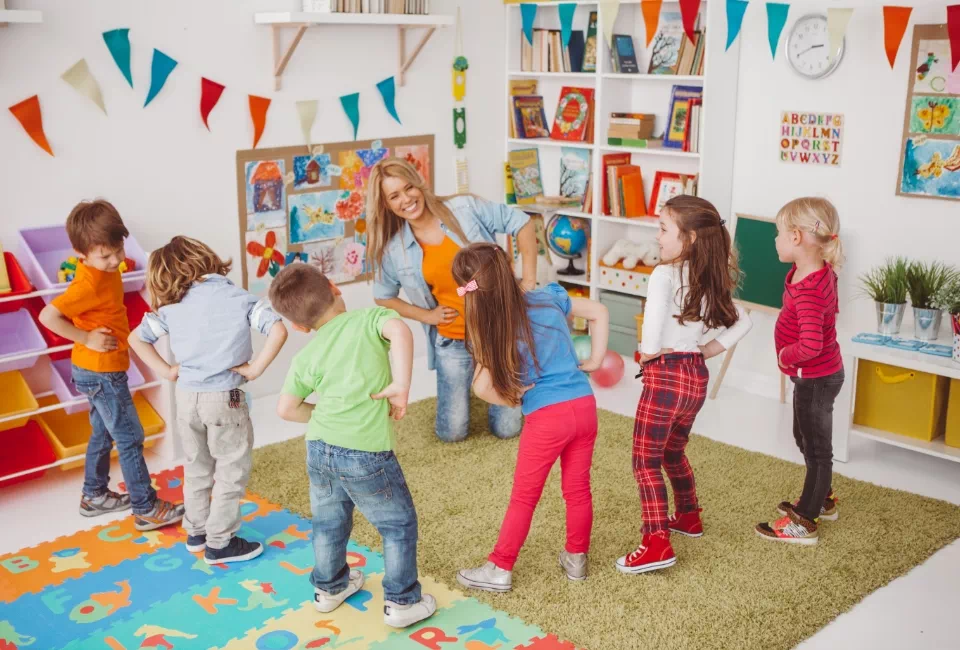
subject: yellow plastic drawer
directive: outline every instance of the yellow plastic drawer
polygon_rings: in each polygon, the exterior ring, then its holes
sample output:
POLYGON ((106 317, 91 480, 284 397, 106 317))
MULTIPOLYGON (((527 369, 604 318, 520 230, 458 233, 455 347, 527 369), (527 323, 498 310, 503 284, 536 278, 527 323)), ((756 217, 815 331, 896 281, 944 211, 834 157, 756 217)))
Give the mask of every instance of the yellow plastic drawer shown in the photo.
POLYGON ((960 380, 952 379, 950 383, 945 430, 945 443, 949 446, 960 448, 960 380))
POLYGON ((644 320, 644 314, 640 313, 635 316, 636 326, 636 330, 638 344, 642 339, 642 332, 644 320))
POLYGON ((860 359, 857 373, 854 424, 927 441, 931 441, 944 433, 949 379, 936 375, 860 359))
MULTIPOLYGON (((89 419, 89 410, 68 414, 62 409, 44 413, 39 416, 48 427, 50 440, 58 459, 81 456, 85 453, 92 430, 89 419)), ((143 427, 145 436, 149 437, 163 431, 165 424, 163 420, 142 394, 136 392, 133 396, 133 401, 143 427)), ((83 457, 60 466, 64 471, 85 465, 83 457)), ((57 397, 49 396, 40 399, 41 406, 47 406, 58 403, 57 397)), ((144 448, 149 448, 155 444, 157 440, 145 440, 144 448)), ((116 457, 118 452, 114 447, 111 456, 116 457)))
MULTIPOLYGON (((38 407, 38 403, 27 383, 19 371, 11 371, 0 374, 0 418, 35 411, 38 407)), ((21 427, 25 426, 29 418, 25 417, 21 419, 12 420, 0 423, 0 431, 21 427)))

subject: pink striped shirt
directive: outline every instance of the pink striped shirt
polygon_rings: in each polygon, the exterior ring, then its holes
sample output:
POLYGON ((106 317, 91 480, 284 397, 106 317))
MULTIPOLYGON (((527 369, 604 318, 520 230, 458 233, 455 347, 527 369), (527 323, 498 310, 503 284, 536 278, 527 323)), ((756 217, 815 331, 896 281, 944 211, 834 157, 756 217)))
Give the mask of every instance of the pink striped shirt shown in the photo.
POLYGON ((809 378, 825 377, 837 372, 843 368, 842 360, 836 332, 836 316, 838 312, 837 276, 828 263, 822 269, 813 273, 796 283, 791 282, 797 270, 795 265, 787 274, 783 299, 783 306, 777 321, 775 331, 775 343, 781 371, 790 376, 809 378))

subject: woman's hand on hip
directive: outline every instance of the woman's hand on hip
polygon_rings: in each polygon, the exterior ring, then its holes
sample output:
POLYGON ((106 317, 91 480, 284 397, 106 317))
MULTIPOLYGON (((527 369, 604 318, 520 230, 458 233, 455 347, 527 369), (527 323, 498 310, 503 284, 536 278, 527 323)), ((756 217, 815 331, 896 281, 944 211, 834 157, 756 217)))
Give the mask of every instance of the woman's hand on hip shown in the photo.
POLYGON ((428 312, 427 317, 424 322, 430 325, 438 326, 451 324, 455 320, 458 315, 458 312, 452 308, 441 305, 436 308, 428 312))

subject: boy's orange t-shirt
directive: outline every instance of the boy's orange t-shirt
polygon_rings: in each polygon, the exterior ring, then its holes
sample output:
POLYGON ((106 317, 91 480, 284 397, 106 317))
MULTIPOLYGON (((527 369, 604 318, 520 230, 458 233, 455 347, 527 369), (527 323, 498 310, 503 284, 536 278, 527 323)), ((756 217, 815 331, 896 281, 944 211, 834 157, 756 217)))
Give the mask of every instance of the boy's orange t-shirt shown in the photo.
POLYGON ((122 275, 120 271, 103 272, 79 262, 75 275, 66 292, 53 300, 51 304, 65 317, 71 320, 76 327, 85 331, 92 331, 100 327, 106 327, 118 340, 118 349, 107 352, 96 352, 79 343, 75 343, 71 357, 72 363, 81 368, 96 372, 118 372, 127 371, 129 367, 128 338, 130 332, 126 309, 123 300, 122 275))
POLYGON ((451 324, 437 326, 439 334, 449 339, 464 340, 465 336, 465 323, 463 318, 464 308, 464 299, 457 295, 457 285, 452 273, 452 266, 454 258, 460 249, 449 237, 445 237, 441 244, 434 246, 420 244, 423 251, 423 272, 424 278, 434 296, 439 304, 456 310, 458 315, 451 324))

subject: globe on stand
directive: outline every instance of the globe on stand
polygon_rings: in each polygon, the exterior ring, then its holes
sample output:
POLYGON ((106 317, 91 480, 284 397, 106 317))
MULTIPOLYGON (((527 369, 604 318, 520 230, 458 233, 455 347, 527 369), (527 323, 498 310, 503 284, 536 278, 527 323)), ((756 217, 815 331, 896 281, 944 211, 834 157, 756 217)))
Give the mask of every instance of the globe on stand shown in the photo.
POLYGON ((580 258, 581 254, 587 243, 587 224, 585 220, 560 214, 554 214, 550 219, 547 227, 546 236, 547 243, 551 250, 560 257, 568 260, 568 267, 556 271, 559 275, 583 275, 585 271, 575 268, 573 261, 580 258))

